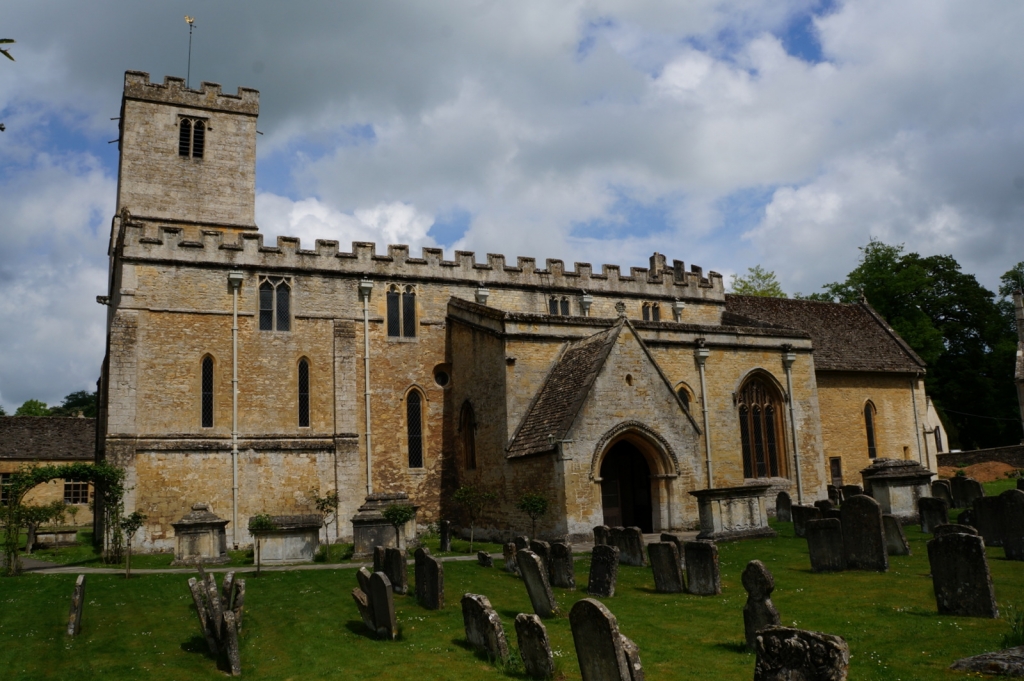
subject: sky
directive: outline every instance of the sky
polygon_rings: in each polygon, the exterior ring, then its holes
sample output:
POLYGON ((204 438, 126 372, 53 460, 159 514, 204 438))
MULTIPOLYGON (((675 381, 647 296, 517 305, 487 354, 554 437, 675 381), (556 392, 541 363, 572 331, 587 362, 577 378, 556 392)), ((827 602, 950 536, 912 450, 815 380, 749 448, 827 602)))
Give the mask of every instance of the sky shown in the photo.
POLYGON ((9 412, 29 398, 55 404, 73 390, 94 389, 104 351, 105 309, 94 298, 106 293, 107 249, 117 178, 117 121, 125 69, 185 77, 188 66, 188 15, 195 17, 189 80, 260 89, 256 216, 263 233, 312 239, 361 240, 463 250, 575 262, 645 266, 652 251, 729 276, 758 264, 775 271, 785 291, 809 293, 848 274, 871 237, 925 254, 950 254, 989 288, 1024 255, 1024 40, 1024 3, 950 0, 661 0, 281 2, 277 0, 92 0, 35 0, 7 6, 0 37, 15 39, 12 61, 0 61, 0 274, 0 403, 9 412))

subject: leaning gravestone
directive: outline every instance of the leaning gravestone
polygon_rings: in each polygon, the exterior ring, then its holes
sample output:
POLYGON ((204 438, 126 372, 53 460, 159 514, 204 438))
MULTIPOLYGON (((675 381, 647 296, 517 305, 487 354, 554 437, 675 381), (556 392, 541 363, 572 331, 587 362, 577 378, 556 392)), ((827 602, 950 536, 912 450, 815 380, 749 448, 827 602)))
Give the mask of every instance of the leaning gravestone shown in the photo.
POLYGON ((541 560, 545 570, 547 570, 550 563, 550 545, 548 542, 539 540, 531 540, 529 544, 529 550, 538 556, 541 560))
POLYGON ((640 527, 616 527, 611 529, 610 538, 610 543, 620 549, 619 558, 622 564, 642 567, 646 565, 646 555, 643 535, 640 527))
POLYGON ((754 681, 847 681, 850 655, 848 643, 841 637, 815 632, 777 626, 764 629, 757 636, 754 681))
POLYGON ((864 490, 861 485, 853 484, 848 484, 841 487, 844 503, 854 496, 864 494, 864 490))
POLYGON ((976 497, 973 501, 972 513, 973 525, 984 539, 987 546, 1002 546, 1002 500, 998 497, 976 497))
POLYGON ((486 567, 488 568, 493 567, 493 560, 491 556, 488 552, 484 551, 479 551, 477 555, 478 563, 481 567, 486 567))
POLYGON ((376 572, 371 575, 370 580, 369 605, 371 609, 378 637, 393 640, 397 638, 398 633, 392 584, 384 572, 376 572))
POLYGON ((977 530, 970 525, 955 523, 948 523, 935 526, 933 533, 934 537, 944 536, 945 534, 958 533, 968 534, 978 536, 977 530))
POLYGON ((819 509, 823 517, 829 511, 834 509, 835 507, 831 500, 827 499, 814 501, 813 506, 819 509))
POLYGON ((583 681, 638 681, 644 678, 637 649, 634 643, 620 633, 616 618, 601 602, 586 597, 577 602, 570 611, 569 617, 575 647, 583 681))
POLYGON ((610 527, 603 525, 593 527, 594 541, 594 545, 605 545, 609 543, 610 531, 610 527))
POLYGON ((384 550, 383 571, 388 577, 394 593, 401 594, 406 594, 408 590, 407 562, 403 550, 396 548, 387 548, 384 550))
POLYGON ((430 610, 438 610, 444 608, 444 573, 443 564, 437 559, 430 555, 426 548, 421 547, 416 550, 415 555, 416 595, 421 606, 430 610))
POLYGON ((684 589, 683 573, 680 564, 677 545, 672 542, 655 542, 648 545, 649 556, 655 584, 656 591, 660 593, 682 593, 684 589))
POLYGON ((509 657, 509 649, 501 621, 488 599, 484 596, 466 593, 461 600, 464 627, 467 641, 476 649, 486 654, 490 659, 495 660, 507 661, 509 657))
POLYGON ((544 679, 552 678, 555 672, 554 660, 545 626, 537 615, 533 614, 519 613, 515 619, 515 625, 518 647, 527 675, 533 678, 544 679))
POLYGON ((865 495, 856 495, 846 500, 841 509, 841 520, 845 554, 848 569, 871 570, 884 572, 888 570, 887 550, 881 508, 877 500, 865 495))
POLYGON ((516 558, 517 549, 515 543, 511 542, 506 542, 503 547, 504 569, 508 572, 518 575, 518 570, 516 558))
POLYGON ((933 533, 936 526, 942 524, 948 524, 948 504, 944 499, 937 497, 922 497, 918 499, 918 510, 920 521, 921 531, 925 533, 933 533))
POLYGON ((1017 489, 1004 491, 999 497, 1002 507, 1003 548, 1007 559, 1020 561, 1024 559, 1024 492, 1017 489))
POLYGON ((927 543, 931 571, 938 612, 942 614, 991 618, 998 618, 998 611, 985 551, 985 543, 981 537, 959 533, 951 533, 938 536, 927 543))
POLYGON ((368 595, 362 588, 356 588, 352 590, 351 594, 359 612, 364 625, 372 632, 376 635, 376 624, 374 618, 373 612, 368 595))
POLYGON ((836 572, 845 570, 847 566, 843 541, 842 529, 840 519, 824 519, 812 520, 808 522, 806 535, 812 571, 817 572, 836 572))
POLYGON ((608 545, 596 545, 592 550, 591 562, 588 580, 587 591, 589 595, 603 597, 614 597, 619 559, 619 548, 608 545))
POLYGON ((882 515, 887 555, 911 555, 911 549, 898 519, 894 515, 888 514, 882 515))
POLYGON ((77 577, 72 596, 69 614, 67 630, 67 635, 73 637, 79 635, 81 628, 81 622, 84 604, 86 575, 82 574, 77 577))
POLYGON ((530 548, 530 540, 525 535, 521 535, 513 538, 513 542, 516 546, 518 552, 519 551, 526 550, 530 548))
POLYGON ((532 605, 536 614, 543 618, 553 617, 559 610, 547 576, 547 572, 539 557, 533 551, 525 550, 518 553, 518 564, 532 605))
POLYGON ((792 522, 792 516, 791 512, 792 502, 789 493, 785 491, 780 491, 777 496, 776 501, 776 517, 779 522, 792 522))
POLYGON ((821 511, 816 507, 812 506, 792 505, 791 512, 793 523, 795 537, 805 537, 805 533, 806 523, 811 520, 821 519, 821 511))
POLYGON ((551 544, 550 559, 548 567, 550 582, 552 586, 574 590, 576 588, 573 556, 571 546, 565 542, 556 542, 551 544))
POLYGON ((689 593, 697 595, 716 595, 721 593, 720 572, 717 546, 713 541, 697 540, 698 541, 687 542, 684 546, 688 589, 689 593))
POLYGON ((931 496, 937 498, 945 500, 947 504, 947 509, 955 507, 954 506, 951 486, 949 480, 934 480, 931 484, 931 496))
POLYGON ((685 573, 684 546, 685 541, 680 535, 667 533, 661 533, 660 538, 661 542, 673 542, 676 546, 680 561, 680 567, 685 573))
POLYGON ((240 630, 244 605, 245 580, 235 580, 233 571, 226 574, 224 591, 218 589, 214 576, 205 572, 200 565, 199 571, 202 581, 190 577, 188 582, 202 630, 210 653, 215 656, 225 653, 231 676, 241 676, 241 669, 238 634, 240 630))
POLYGON ((442 520, 439 524, 440 543, 439 550, 442 552, 449 552, 453 549, 451 548, 452 536, 452 525, 450 521, 442 520))
POLYGON ((750 650, 756 650, 757 636, 758 632, 770 626, 778 626, 780 622, 780 616, 770 597, 774 587, 774 579, 770 571, 757 559, 749 562, 742 575, 742 583, 748 593, 748 597, 743 612, 745 633, 747 646, 750 650))

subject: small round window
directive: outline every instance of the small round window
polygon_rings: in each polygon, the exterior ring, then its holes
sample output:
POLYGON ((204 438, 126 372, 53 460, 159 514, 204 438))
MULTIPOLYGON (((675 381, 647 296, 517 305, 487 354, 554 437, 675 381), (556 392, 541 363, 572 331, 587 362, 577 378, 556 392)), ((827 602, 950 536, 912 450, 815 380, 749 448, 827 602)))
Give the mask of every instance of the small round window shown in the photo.
POLYGON ((435 383, 442 388, 447 387, 450 383, 451 379, 449 367, 446 365, 438 365, 434 370, 433 374, 435 383))

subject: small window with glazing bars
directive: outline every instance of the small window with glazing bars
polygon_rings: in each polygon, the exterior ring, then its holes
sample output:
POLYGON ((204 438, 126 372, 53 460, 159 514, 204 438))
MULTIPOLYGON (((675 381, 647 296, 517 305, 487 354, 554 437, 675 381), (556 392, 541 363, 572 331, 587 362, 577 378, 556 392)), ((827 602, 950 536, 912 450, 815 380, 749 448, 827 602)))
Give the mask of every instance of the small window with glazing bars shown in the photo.
POLYGON ((414 286, 410 285, 401 286, 393 284, 388 287, 387 294, 387 336, 392 337, 416 338, 416 291, 414 286))
POLYGON ((642 306, 642 319, 645 321, 660 321, 661 319, 660 307, 659 303, 651 303, 645 302, 642 306))
POLYGON ((304 358, 298 362, 298 419, 299 427, 310 427, 310 369, 308 360, 304 358))
POLYGON ((409 468, 423 468, 422 395, 416 390, 411 390, 408 394, 406 402, 407 410, 407 430, 408 464, 409 468))
POLYGON ((199 159, 203 158, 205 145, 205 133, 209 128, 208 121, 202 118, 182 117, 179 120, 179 143, 178 152, 180 157, 199 159))
POLYGON ((290 294, 292 285, 291 278, 262 276, 259 282, 259 330, 264 331, 290 331, 290 294))
POLYGON ((555 316, 570 316, 570 303, 568 297, 553 295, 549 297, 549 314, 555 316))
POLYGON ((203 428, 212 428, 214 425, 214 361, 212 357, 207 356, 202 359, 201 366, 201 419, 203 428))

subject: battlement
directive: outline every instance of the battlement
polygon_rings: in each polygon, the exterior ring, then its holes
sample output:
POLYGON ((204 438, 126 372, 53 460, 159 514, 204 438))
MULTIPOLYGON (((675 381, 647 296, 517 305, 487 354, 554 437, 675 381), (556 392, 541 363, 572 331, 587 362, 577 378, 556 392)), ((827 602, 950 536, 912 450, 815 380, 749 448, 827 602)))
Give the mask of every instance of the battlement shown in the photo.
POLYGON ((577 292, 627 294, 657 298, 702 299, 724 301, 724 287, 721 274, 712 271, 705 277, 701 268, 693 265, 688 272, 681 260, 673 260, 670 267, 659 253, 652 260, 653 267, 631 267, 625 275, 619 265, 604 264, 597 273, 590 263, 577 262, 568 270, 560 259, 546 259, 541 269, 533 257, 517 257, 515 265, 507 264, 505 255, 487 254, 485 262, 477 262, 474 252, 455 251, 453 260, 446 260, 441 248, 423 248, 420 257, 412 257, 408 245, 389 245, 386 254, 377 254, 375 242, 353 242, 350 252, 340 251, 338 241, 317 239, 313 249, 303 249, 297 237, 278 237, 275 245, 265 245, 263 235, 258 233, 187 228, 134 221, 125 228, 123 254, 126 261, 158 261, 205 266, 216 264, 231 268, 316 274, 337 274, 375 279, 438 280, 482 287, 495 286, 536 287, 577 292))
POLYGON ((249 88, 239 87, 235 95, 221 93, 221 85, 204 81, 198 90, 185 88, 185 79, 166 75, 162 84, 150 82, 150 73, 130 70, 125 72, 124 83, 124 98, 163 103, 173 105, 257 116, 259 111, 259 91, 249 88))

